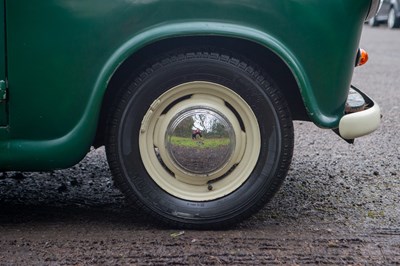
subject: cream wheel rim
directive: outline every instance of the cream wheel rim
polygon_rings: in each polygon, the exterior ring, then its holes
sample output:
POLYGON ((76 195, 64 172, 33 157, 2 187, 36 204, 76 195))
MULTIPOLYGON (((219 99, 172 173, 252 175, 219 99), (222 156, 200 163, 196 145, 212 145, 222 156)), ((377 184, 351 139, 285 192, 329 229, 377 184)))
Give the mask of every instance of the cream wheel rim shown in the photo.
POLYGON ((257 119, 249 105, 238 94, 226 87, 215 83, 200 81, 195 81, 178 85, 165 92, 151 104, 142 121, 139 137, 139 145, 141 158, 148 174, 159 187, 171 195, 181 199, 193 201, 208 201, 220 198, 233 192, 246 182, 256 165, 260 153, 261 139, 257 119))

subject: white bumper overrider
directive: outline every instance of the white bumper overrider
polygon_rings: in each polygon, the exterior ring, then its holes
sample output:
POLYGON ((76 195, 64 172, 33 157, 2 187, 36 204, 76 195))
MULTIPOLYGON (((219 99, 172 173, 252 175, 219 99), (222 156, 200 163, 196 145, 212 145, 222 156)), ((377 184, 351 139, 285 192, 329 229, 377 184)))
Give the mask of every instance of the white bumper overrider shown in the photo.
POLYGON ((376 130, 380 123, 381 118, 381 114, 379 106, 371 99, 361 91, 357 90, 363 97, 368 104, 368 109, 361 111, 344 115, 341 119, 339 125, 339 133, 342 138, 349 140, 366 135, 376 130))

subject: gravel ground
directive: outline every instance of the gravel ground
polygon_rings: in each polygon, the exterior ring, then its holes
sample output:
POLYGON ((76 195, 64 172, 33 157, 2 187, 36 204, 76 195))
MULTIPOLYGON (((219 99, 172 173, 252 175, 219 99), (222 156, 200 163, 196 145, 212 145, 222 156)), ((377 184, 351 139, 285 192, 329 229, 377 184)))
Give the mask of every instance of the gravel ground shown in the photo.
POLYGON ((153 226, 144 218, 140 210, 130 210, 122 194, 114 187, 104 154, 104 149, 92 150, 80 164, 70 169, 48 173, 14 173, 0 174, 0 265, 20 264, 63 265, 114 264, 225 264, 285 264, 294 265, 317 264, 348 265, 400 265, 400 123, 399 112, 400 56, 398 52, 400 41, 400 30, 388 30, 382 26, 374 29, 365 27, 361 46, 369 52, 371 57, 368 64, 357 69, 352 83, 367 93, 380 104, 384 116, 382 126, 373 134, 356 140, 355 145, 349 145, 329 130, 318 129, 311 123, 295 122, 295 148, 293 162, 286 181, 274 199, 258 214, 234 228, 223 231, 179 231, 153 226))

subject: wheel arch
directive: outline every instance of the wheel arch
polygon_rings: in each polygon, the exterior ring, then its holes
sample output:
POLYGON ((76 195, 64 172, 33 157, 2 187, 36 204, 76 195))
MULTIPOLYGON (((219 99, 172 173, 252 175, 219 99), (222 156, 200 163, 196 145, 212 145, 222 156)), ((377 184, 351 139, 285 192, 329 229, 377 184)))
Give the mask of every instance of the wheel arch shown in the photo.
POLYGON ((271 36, 259 31, 246 27, 216 23, 184 23, 164 26, 150 30, 138 35, 127 42, 117 50, 104 67, 98 80, 104 80, 99 84, 107 84, 103 89, 104 96, 102 102, 98 125, 94 146, 100 146, 104 144, 106 122, 109 109, 119 94, 119 89, 132 74, 139 74, 139 67, 149 59, 172 50, 183 49, 187 47, 203 47, 212 46, 221 48, 240 54, 254 62, 267 72, 277 83, 289 104, 294 120, 310 120, 307 110, 311 108, 306 104, 312 102, 307 78, 300 64, 287 47, 271 36))

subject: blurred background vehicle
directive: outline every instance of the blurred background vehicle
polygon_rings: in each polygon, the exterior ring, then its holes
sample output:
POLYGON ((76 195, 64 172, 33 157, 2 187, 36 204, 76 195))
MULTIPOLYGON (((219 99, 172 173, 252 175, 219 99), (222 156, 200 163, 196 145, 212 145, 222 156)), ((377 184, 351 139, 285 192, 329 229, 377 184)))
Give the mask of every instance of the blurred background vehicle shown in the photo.
POLYGON ((382 2, 382 6, 380 10, 375 17, 371 18, 368 22, 370 26, 374 27, 384 23, 385 24, 391 29, 398 28, 400 27, 400 0, 383 0, 382 2))

